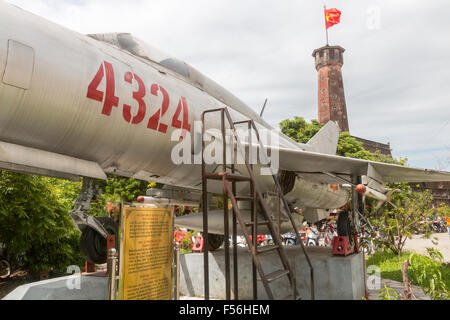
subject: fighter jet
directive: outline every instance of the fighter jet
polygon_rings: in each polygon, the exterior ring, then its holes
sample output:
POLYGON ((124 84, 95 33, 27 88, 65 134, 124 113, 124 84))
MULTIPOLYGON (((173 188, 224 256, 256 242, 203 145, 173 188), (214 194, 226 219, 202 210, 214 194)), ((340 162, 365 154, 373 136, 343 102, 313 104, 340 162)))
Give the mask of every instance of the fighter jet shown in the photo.
MULTIPOLYGON (((341 207, 348 202, 351 189, 354 194, 356 185, 362 185, 357 190, 383 201, 388 200, 386 182, 401 182, 449 181, 450 173, 335 156, 339 131, 338 126, 331 121, 306 144, 298 143, 274 129, 252 109, 228 91, 188 64, 158 50, 127 33, 117 33, 82 35, 4 2, 0 2, 0 158, 0 168, 14 171, 76 180, 83 176, 83 191, 70 215, 81 232, 93 230, 104 237, 107 233, 104 226, 86 213, 93 191, 93 179, 104 179, 110 174, 157 182, 166 186, 161 190, 153 190, 141 200, 175 204, 200 204, 202 185, 203 139, 213 144, 229 146, 237 154, 238 145, 231 141, 224 141, 220 131, 222 125, 220 116, 211 114, 202 117, 207 110, 226 109, 234 123, 251 119, 259 132, 269 132, 267 142, 255 147, 256 153, 263 151, 265 155, 270 155, 270 173, 275 173, 289 207, 303 207, 307 221, 314 222, 327 216, 330 210, 341 207), (198 123, 205 125, 199 129, 198 123)), ((260 160, 255 163, 255 181, 260 191, 268 196, 277 189, 260 160)), ((223 211, 213 209, 209 214, 209 233, 223 234, 223 211)), ((202 231, 201 213, 177 218, 176 225, 202 231)), ((208 183, 208 193, 223 193, 222 181, 208 183)), ((206 165, 207 172, 216 173, 222 170, 221 163, 212 161, 206 165)), ((254 132, 242 138, 242 148, 250 153, 253 148, 250 139, 254 132)), ((236 160, 235 172, 244 176, 248 174, 244 163, 236 160)), ((288 212, 282 212, 281 230, 285 230, 288 212)), ((244 194, 250 192, 247 186, 237 190, 244 194)), ((249 215, 250 211, 243 208, 243 215, 249 215)), ((210 152, 213 159, 217 154, 210 152)))

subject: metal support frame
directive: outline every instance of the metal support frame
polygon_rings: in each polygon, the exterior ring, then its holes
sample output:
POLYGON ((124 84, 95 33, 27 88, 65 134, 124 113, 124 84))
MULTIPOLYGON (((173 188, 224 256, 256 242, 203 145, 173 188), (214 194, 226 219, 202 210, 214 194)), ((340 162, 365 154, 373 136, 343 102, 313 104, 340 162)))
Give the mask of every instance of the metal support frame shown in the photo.
MULTIPOLYGON (((280 220, 276 229, 272 221, 268 208, 256 182, 252 167, 241 143, 235 131, 235 125, 247 122, 249 130, 254 130, 261 149, 265 149, 253 120, 249 120, 233 122, 227 108, 218 108, 204 111, 201 118, 202 122, 202 195, 203 229, 205 235, 204 264, 204 288, 205 300, 209 300, 209 288, 208 233, 208 216, 207 179, 222 180, 223 187, 224 209, 225 260, 225 275, 226 299, 230 299, 230 276, 229 241, 228 198, 233 204, 233 247, 234 299, 238 298, 237 264, 236 227, 238 221, 240 225, 253 256, 253 295, 257 300, 257 282, 256 273, 259 273, 269 299, 274 298, 269 286, 270 282, 284 276, 288 276, 293 290, 293 296, 296 300, 297 294, 295 275, 283 247, 280 236, 280 220), (204 158, 205 145, 204 141, 205 125, 205 113, 221 112, 221 129, 223 141, 223 157, 222 172, 215 174, 207 174, 204 158), (226 159, 225 119, 228 121, 234 140, 240 153, 245 155, 245 163, 249 176, 235 175, 234 160, 231 168, 231 173, 227 172, 226 159), (257 228, 258 222, 256 210, 258 204, 266 220, 261 223, 267 225, 276 245, 261 251, 257 249, 257 228), (284 270, 278 270, 270 274, 264 274, 258 255, 276 249, 283 265, 284 270), (251 223, 243 221, 237 202, 241 198, 251 199, 251 223), (251 197, 241 197, 236 196, 236 182, 249 182, 251 197), (251 227, 252 236, 251 241, 247 227, 251 227), (232 182, 231 188, 228 182, 232 182)), ((299 232, 282 192, 277 176, 272 171, 272 176, 276 186, 278 197, 282 202, 297 236, 300 240, 299 232)), ((303 250, 311 270, 311 298, 314 299, 314 275, 312 265, 303 243, 300 241, 303 250)), ((269 163, 266 156, 266 163, 269 163)), ((278 221, 280 213, 278 211, 278 221)))
POLYGON ((117 270, 117 263, 118 261, 117 252, 115 248, 110 248, 108 251, 108 273, 109 277, 108 282, 108 300, 116 300, 116 282, 117 278, 116 274, 117 270))
POLYGON ((85 273, 92 273, 96 271, 95 268, 95 264, 91 262, 87 261, 85 261, 85 273))
MULTIPOLYGON (((364 204, 362 201, 362 196, 357 192, 355 188, 352 188, 352 222, 351 220, 352 232, 354 234, 359 234, 361 233, 361 229, 360 216, 364 216, 365 206, 364 208, 364 204)), ((351 177, 352 183, 353 185, 357 185, 361 183, 361 178, 360 176, 352 175, 351 177)))
MULTIPOLYGON (((109 261, 110 249, 116 249, 116 236, 114 235, 108 235, 107 238, 107 261, 109 261)), ((112 270, 109 269, 110 265, 108 263, 107 266, 107 271, 108 273, 112 270)))
POLYGON ((106 239, 108 235, 108 233, 101 223, 94 217, 86 214, 90 207, 90 203, 92 199, 97 192, 97 188, 94 185, 94 178, 84 177, 83 178, 82 188, 78 196, 73 209, 69 212, 69 216, 70 216, 75 227, 81 232, 87 227, 90 227, 96 231, 106 239))
POLYGON ((173 244, 173 274, 172 272, 173 277, 174 287, 173 296, 173 300, 179 300, 180 296, 180 243, 174 241, 173 244))
MULTIPOLYGON (((297 239, 300 239, 299 229, 298 229, 290 211, 287 201, 283 195, 281 186, 278 179, 276 175, 272 173, 272 177, 277 189, 280 193, 280 197, 282 201, 284 207, 286 211, 292 226, 293 226, 297 239)), ((306 249, 302 241, 299 241, 301 245, 304 254, 307 260, 308 264, 310 268, 310 285, 311 299, 314 300, 315 298, 314 273, 314 269, 306 249)), ((253 129, 254 129, 259 143, 259 147, 262 149, 265 149, 259 137, 258 131, 253 121, 251 121, 253 129)), ((266 158, 264 162, 269 163, 267 158, 264 153, 263 153, 266 158)), ((272 169, 269 167, 270 171, 272 169)))

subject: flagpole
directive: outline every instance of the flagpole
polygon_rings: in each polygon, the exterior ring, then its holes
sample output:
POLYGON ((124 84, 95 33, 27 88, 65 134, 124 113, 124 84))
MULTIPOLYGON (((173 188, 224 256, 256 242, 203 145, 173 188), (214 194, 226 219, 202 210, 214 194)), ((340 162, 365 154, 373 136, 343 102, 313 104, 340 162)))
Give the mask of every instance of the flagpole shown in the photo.
POLYGON ((327 47, 329 45, 328 36, 328 30, 326 26, 327 26, 326 15, 326 6, 324 3, 324 16, 325 20, 326 36, 326 43, 327 47))

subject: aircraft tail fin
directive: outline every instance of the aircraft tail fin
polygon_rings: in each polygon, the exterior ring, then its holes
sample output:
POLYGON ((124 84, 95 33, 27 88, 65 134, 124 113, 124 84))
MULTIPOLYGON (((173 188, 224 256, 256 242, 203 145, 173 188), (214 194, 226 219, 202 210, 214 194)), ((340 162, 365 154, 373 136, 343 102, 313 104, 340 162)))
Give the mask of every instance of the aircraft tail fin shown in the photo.
POLYGON ((338 124, 330 120, 326 125, 310 139, 307 144, 311 146, 313 152, 323 153, 328 154, 335 155, 337 147, 339 136, 339 132, 340 130, 338 124))

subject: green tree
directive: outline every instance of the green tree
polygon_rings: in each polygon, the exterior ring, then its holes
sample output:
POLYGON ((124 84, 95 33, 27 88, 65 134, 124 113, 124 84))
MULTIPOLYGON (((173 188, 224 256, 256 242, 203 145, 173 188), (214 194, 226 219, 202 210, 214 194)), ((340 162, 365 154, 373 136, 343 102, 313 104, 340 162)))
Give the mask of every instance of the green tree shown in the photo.
POLYGON ((399 255, 399 260, 406 241, 411 238, 413 233, 419 233, 424 235, 424 237, 430 237, 431 233, 431 229, 429 224, 425 222, 427 218, 431 218, 437 209, 431 207, 432 201, 432 197, 428 190, 424 192, 413 192, 408 184, 403 183, 396 186, 401 188, 401 192, 396 192, 392 194, 391 201, 396 207, 388 204, 382 207, 376 212, 370 212, 371 221, 375 228, 380 230, 382 236, 375 240, 378 244, 394 253, 399 255))
POLYGON ((50 178, 22 174, 1 170, 0 175, 0 243, 5 244, 9 255, 13 257, 23 256, 24 261, 33 271, 50 270, 65 272, 69 265, 82 265, 83 259, 79 250, 79 233, 74 227, 68 213, 74 202, 79 184, 50 178))
MULTIPOLYGON (((1 170, 0 175, 0 243, 5 244, 9 255, 16 258, 22 256, 26 264, 34 271, 49 270, 64 272, 69 265, 82 265, 84 261, 79 249, 80 233, 73 225, 68 213, 72 208, 81 189, 81 183, 53 178, 22 174, 1 170)), ((155 183, 114 176, 109 176, 107 181, 97 180, 96 184, 100 187, 101 193, 91 204, 90 214, 97 216, 107 215, 105 208, 107 202, 123 201, 128 202, 136 201, 137 196, 144 195, 148 187, 155 187, 155 183)))
POLYGON ((441 203, 438 209, 437 214, 440 217, 450 219, 450 206, 446 205, 445 203, 441 203))
MULTIPOLYGON (((350 136, 349 132, 340 132, 336 154, 340 156, 348 157, 367 160, 383 162, 401 164, 405 164, 406 159, 395 160, 391 156, 382 154, 378 151, 374 153, 368 151, 364 149, 362 143, 350 136)), ((300 143, 307 143, 324 125, 319 123, 318 121, 314 119, 309 123, 304 120, 304 118, 295 116, 293 120, 287 119, 281 121, 279 125, 282 133, 300 143)))
POLYGON ((376 161, 376 156, 372 153, 364 149, 361 142, 358 141, 354 138, 350 136, 349 132, 341 132, 339 136, 337 150, 336 154, 341 156, 353 158, 376 161))
POLYGON ((91 207, 89 214, 96 216, 104 216, 106 213, 105 209, 108 202, 136 202, 137 197, 140 196, 145 195, 147 189, 156 187, 157 183, 128 178, 110 175, 108 175, 108 179, 106 181, 100 180, 96 180, 95 184, 97 184, 101 190, 101 194, 91 203, 91 207))
POLYGON ((313 119, 310 124, 306 122, 303 117, 294 116, 294 120, 286 119, 281 121, 279 125, 282 132, 284 134, 298 142, 303 143, 307 143, 323 126, 323 124, 320 124, 317 120, 313 119))

